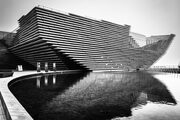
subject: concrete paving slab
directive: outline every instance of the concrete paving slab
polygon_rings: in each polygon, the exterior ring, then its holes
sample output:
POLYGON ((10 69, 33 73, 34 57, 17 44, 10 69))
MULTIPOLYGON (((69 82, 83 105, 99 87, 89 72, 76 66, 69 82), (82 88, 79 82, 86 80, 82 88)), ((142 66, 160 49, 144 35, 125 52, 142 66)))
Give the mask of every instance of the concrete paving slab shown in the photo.
POLYGON ((6 120, 6 118, 2 104, 1 99, 0 100, 0 120, 6 120))

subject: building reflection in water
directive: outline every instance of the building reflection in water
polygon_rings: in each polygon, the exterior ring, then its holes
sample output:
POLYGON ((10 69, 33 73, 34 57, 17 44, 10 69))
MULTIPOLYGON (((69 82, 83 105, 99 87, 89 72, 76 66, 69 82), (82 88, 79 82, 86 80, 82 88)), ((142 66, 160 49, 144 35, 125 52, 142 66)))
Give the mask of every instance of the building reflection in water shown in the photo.
MULTIPOLYGON (((49 81, 49 75, 45 75, 43 76, 44 78, 44 82, 41 82, 41 80, 42 76, 37 76, 36 79, 36 84, 37 88, 40 88, 41 87, 41 83, 44 83, 45 86, 48 86, 48 83, 51 82, 51 78, 49 81)), ((58 75, 54 74, 50 76, 52 76, 52 84, 55 85, 56 83, 56 76, 58 75)))
POLYGON ((41 76, 37 76, 36 79, 36 84, 37 88, 40 88, 41 87, 41 83, 40 79, 41 81, 41 76))
POLYGON ((48 84, 48 77, 49 75, 48 74, 44 76, 44 82, 47 87, 48 84))
POLYGON ((161 103, 164 104, 176 104, 176 102, 172 95, 162 83, 150 75, 146 73, 120 73, 122 74, 114 73, 92 73, 85 77, 76 84, 69 88, 63 93, 60 94, 55 97, 49 102, 47 104, 48 107, 46 108, 45 112, 49 112, 52 114, 46 114, 46 117, 55 116, 58 118, 60 117, 64 117, 64 119, 68 119, 70 114, 74 119, 97 119, 95 118, 102 119, 110 119, 117 116, 121 117, 130 116, 132 115, 131 110, 132 108, 140 106, 147 104, 148 101, 161 103), (58 114, 53 114, 53 110, 56 113, 60 113, 58 114))
POLYGON ((45 75, 41 77, 36 77, 36 88, 29 82, 33 82, 33 78, 31 81, 25 80, 15 84, 23 84, 23 88, 21 87, 18 88, 18 85, 11 86, 11 90, 16 97, 22 101, 26 101, 24 105, 28 111, 35 120, 57 119, 70 120, 68 119, 79 120, 83 120, 85 119, 90 120, 99 119, 97 120, 111 119, 117 117, 125 117, 132 116, 132 109, 137 108, 150 102, 171 105, 177 105, 176 101, 164 84, 154 77, 147 73, 140 72, 122 73, 115 72, 103 73, 97 73, 93 72, 88 74, 61 74, 45 75), (30 92, 27 96, 27 86, 30 92))
POLYGON ((53 77, 53 84, 56 84, 56 74, 54 74, 53 77))

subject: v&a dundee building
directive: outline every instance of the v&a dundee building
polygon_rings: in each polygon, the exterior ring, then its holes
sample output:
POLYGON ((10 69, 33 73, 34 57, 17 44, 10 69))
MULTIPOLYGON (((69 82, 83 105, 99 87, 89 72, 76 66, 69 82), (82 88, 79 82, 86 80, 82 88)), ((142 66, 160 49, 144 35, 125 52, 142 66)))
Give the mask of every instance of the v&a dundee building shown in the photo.
POLYGON ((19 27, 15 36, 13 40, 13 45, 9 49, 11 52, 20 58, 34 66, 36 66, 39 61, 43 70, 45 62, 48 62, 49 69, 53 69, 53 63, 56 63, 56 68, 59 70, 71 69, 94 70, 122 70, 124 71, 140 69, 146 69, 150 67, 155 61, 163 55, 172 41, 174 36, 173 34, 167 35, 163 35, 147 37, 136 33, 130 32, 130 25, 121 25, 110 22, 103 20, 97 20, 77 15, 70 13, 63 13, 56 10, 50 9, 39 6, 34 8, 27 14, 23 16, 19 19, 19 27))

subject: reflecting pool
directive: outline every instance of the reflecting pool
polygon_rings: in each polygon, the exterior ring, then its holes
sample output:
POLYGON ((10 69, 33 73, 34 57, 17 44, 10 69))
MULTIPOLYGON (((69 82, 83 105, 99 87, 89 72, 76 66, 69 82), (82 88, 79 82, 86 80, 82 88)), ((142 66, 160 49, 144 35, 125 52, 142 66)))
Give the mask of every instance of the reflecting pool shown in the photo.
POLYGON ((12 92, 32 117, 36 120, 180 120, 180 103, 179 105, 180 97, 180 77, 178 74, 160 73, 156 74, 152 74, 144 72, 131 72, 127 73, 111 72, 93 72, 89 73, 82 73, 62 74, 42 75, 31 77, 29 77, 12 82, 9 87, 12 92))

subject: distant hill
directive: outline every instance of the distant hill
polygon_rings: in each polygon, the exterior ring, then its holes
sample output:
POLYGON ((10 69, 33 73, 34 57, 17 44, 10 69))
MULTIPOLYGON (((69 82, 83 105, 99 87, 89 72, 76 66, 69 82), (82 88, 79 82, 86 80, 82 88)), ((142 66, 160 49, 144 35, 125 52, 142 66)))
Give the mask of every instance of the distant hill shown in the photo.
POLYGON ((0 39, 1 39, 6 36, 9 32, 1 31, 0 32, 0 39))

